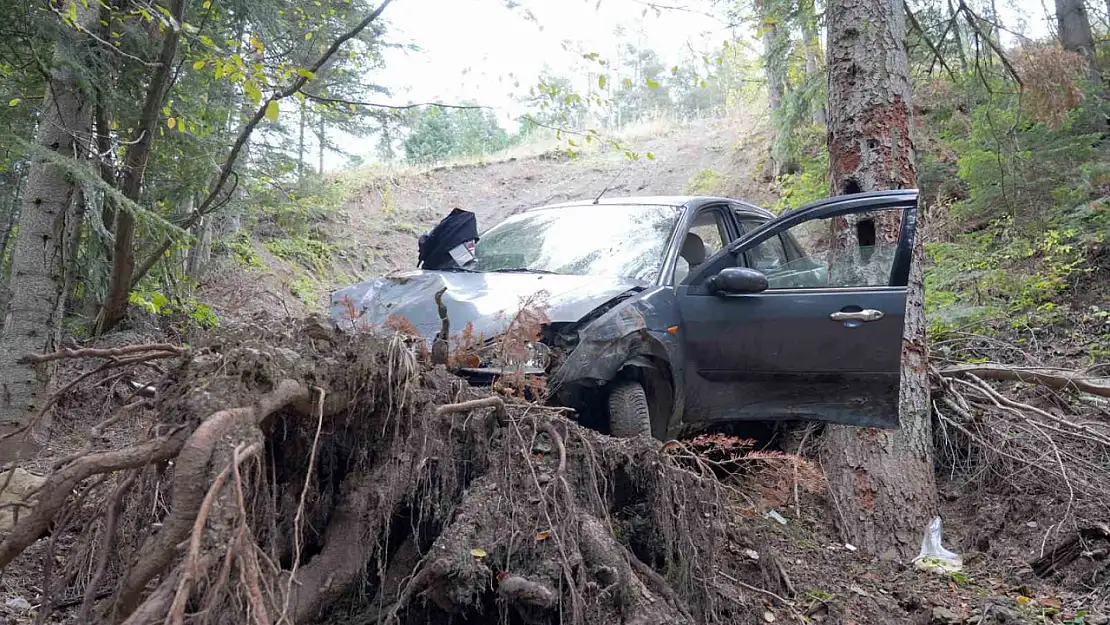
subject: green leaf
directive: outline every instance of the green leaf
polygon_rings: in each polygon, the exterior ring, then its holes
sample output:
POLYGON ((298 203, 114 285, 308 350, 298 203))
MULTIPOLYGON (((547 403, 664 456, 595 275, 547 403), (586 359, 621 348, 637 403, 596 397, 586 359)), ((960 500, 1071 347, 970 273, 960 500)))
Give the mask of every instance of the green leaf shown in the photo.
POLYGON ((607 82, 607 77, 604 75, 600 75, 598 80, 599 88, 604 89, 605 89, 607 82))
POLYGON ((211 0, 204 0, 206 1, 202 5, 204 9, 210 9, 212 5, 212 4, 211 0))
POLYGON ((199 61, 194 62, 193 66, 194 70, 203 70, 206 65, 206 61, 202 60, 197 60, 199 61))
POLYGON ((308 32, 306 33, 305 34, 305 40, 311 40, 315 37, 313 32, 308 32))
POLYGON ((659 82, 648 77, 645 81, 646 86, 651 89, 656 89, 660 86, 659 82))
POLYGON ((279 105, 277 100, 271 100, 266 107, 265 115, 268 120, 275 123, 278 119, 280 111, 279 105))
POLYGON ((655 155, 651 152, 647 152, 646 155, 645 155, 648 160, 655 160, 655 155))
POLYGON ((307 79, 313 79, 316 77, 315 73, 307 69, 303 68, 298 68, 297 73, 301 76, 307 79))
POLYGON ((10 107, 14 107, 20 104, 21 100, 20 98, 14 98, 9 101, 8 106, 10 107))
POLYGON ((171 117, 167 119, 166 124, 171 130, 175 128, 177 124, 177 120, 175 118, 171 117))
POLYGON ((253 103, 257 103, 261 101, 261 91, 253 79, 244 84, 244 91, 253 103))

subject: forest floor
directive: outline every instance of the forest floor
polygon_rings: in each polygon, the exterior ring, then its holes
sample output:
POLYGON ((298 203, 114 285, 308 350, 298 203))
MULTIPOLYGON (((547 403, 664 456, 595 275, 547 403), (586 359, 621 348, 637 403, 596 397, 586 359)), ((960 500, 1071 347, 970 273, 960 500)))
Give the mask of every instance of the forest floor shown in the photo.
MULTIPOLYGON (((407 518, 412 536, 395 535, 390 508, 382 535, 397 566, 360 562, 377 585, 312 597, 307 604, 325 605, 320 622, 376 623, 386 607, 416 606, 396 623, 439 622, 435 606, 468 593, 469 609, 451 622, 530 622, 547 598, 488 597, 490 568, 505 589, 505 580, 560 578, 548 569, 569 556, 549 549, 576 551, 602 581, 608 547, 588 541, 593 517, 611 524, 618 542, 650 569, 665 560, 683 564, 656 574, 687 573, 675 599, 648 569, 616 576, 638 578, 641 606, 627 596, 615 602, 589 583, 567 596, 600 611, 592 622, 678 622, 690 612, 698 622, 872 624, 1041 623, 1106 625, 1110 620, 1110 577, 1105 542, 1092 541, 1075 561, 1041 577, 1030 564, 1079 528, 1109 521, 1106 505, 1071 485, 1083 475, 1050 479, 1057 459, 1044 455, 1025 464, 967 462, 983 450, 954 435, 940 441, 937 464, 945 547, 963 556, 963 571, 941 574, 917 570, 901 556, 866 553, 844 542, 835 529, 840 512, 824 490, 816 454, 819 436, 799 450, 797 434, 761 441, 767 457, 739 457, 728 476, 694 476, 685 460, 654 448, 631 446, 579 428, 561 416, 516 405, 499 424, 473 416, 444 432, 439 406, 480 396, 441 371, 405 361, 406 375, 393 379, 400 358, 387 346, 367 361, 347 344, 302 318, 321 302, 292 295, 288 286, 298 270, 256 246, 269 267, 249 273, 229 262, 203 288, 201 295, 223 318, 220 330, 182 336, 138 312, 128 328, 100 341, 99 348, 187 339, 204 358, 155 361, 90 378, 59 399, 50 442, 25 468, 43 475, 85 447, 89 430, 134 397, 134 386, 159 385, 159 398, 127 414, 94 443, 97 449, 120 449, 169 424, 174 413, 232 408, 264 395, 281 375, 314 380, 338 398, 355 391, 349 375, 373 376, 369 408, 337 410, 319 443, 319 480, 307 511, 296 508, 303 468, 265 475, 276 496, 248 492, 246 509, 275 526, 254 525, 260 549, 287 565, 289 526, 304 513, 306 550, 323 561, 326 527, 345 510, 337 500, 354 492, 336 467, 356 465, 369 476, 382 467, 382 444, 429 445, 405 461, 414 475, 437 463, 464 463, 457 473, 443 469, 435 480, 397 485, 397 525, 407 518), (405 549, 428 553, 461 532, 471 554, 447 582, 415 585, 416 572, 435 568, 405 549), (604 475, 618 483, 639 466, 659 467, 660 477, 628 477, 631 496, 616 486, 601 488, 598 502, 583 476, 604 475), (537 493, 514 503, 502 519, 497 494, 528 493, 535 477, 537 493), (650 506, 677 500, 689 504, 673 519, 660 518, 650 506), (567 492, 548 490, 536 475, 556 482, 567 474, 567 492), (398 401, 387 388, 399 379, 411 384, 398 401), (248 372, 226 388, 227 368, 248 372), (457 587, 470 573, 482 579, 472 588, 457 587), (517 564, 497 574, 496 558, 517 564), (460 523, 472 510, 481 522, 460 523), (665 536, 691 539, 668 546, 665 536), (204 387, 205 399, 196 399, 191 389, 204 387)), ((475 211, 483 228, 526 206, 595 196, 608 186, 611 194, 722 194, 766 205, 774 200, 774 188, 759 176, 760 120, 710 120, 628 139, 629 149, 653 152, 655 159, 630 162, 619 152, 589 153, 576 160, 544 153, 418 171, 371 174, 328 226, 344 250, 320 290, 414 264, 417 235, 455 206, 475 211)), ((94 599, 110 598, 122 573, 114 559, 103 576, 94 575, 106 521, 98 513, 109 493, 92 486, 89 497, 51 535, 28 546, 0 575, 0 623, 30 623, 43 613, 42 596, 54 597, 47 622, 80 622, 83 583, 95 577, 94 599)), ((1110 308, 1105 264, 1073 288, 1075 313, 1022 348, 1028 357, 1055 366, 1076 367, 1085 336, 1105 330, 1068 323, 1092 304, 1110 308)), ((136 557, 147 526, 171 506, 170 482, 159 471, 131 493, 113 558, 136 557)), ((268 449, 300 458, 318 447, 312 435, 317 413, 311 406, 275 412, 277 423, 258 421, 268 449)), ((1002 382, 997 389, 1048 410, 1060 397, 1029 385, 1002 382)), ((58 379, 69 381, 100 366, 91 359, 66 359, 58 379)), ((218 606, 220 572, 213 564, 212 578, 196 587, 218 606)), ((1110 419, 1105 404, 1092 404, 1080 418, 1093 421, 1110 419)), ((232 535, 215 524, 213 544, 232 535)), ((234 573, 261 572, 256 563, 234 573)), ((219 472, 214 455, 207 474, 219 472)))

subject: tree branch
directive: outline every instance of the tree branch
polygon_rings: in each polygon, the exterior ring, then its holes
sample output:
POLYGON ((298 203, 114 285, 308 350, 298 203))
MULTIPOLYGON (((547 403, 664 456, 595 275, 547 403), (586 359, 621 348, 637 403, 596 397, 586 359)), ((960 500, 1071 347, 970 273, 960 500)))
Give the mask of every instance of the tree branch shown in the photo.
POLYGON ((433 107, 449 109, 488 109, 492 107, 480 105, 464 105, 448 104, 436 102, 426 102, 403 105, 395 105, 358 101, 354 101, 345 99, 320 96, 307 93, 302 90, 301 92, 306 98, 315 102, 330 104, 339 104, 370 108, 379 108, 393 110, 407 110, 422 107, 433 107))
MULTIPOLYGON (((349 31, 336 39, 309 68, 307 72, 300 75, 290 84, 280 91, 272 94, 263 101, 239 133, 229 153, 220 169, 219 175, 206 197, 189 217, 182 224, 182 229, 187 229, 197 224, 201 218, 218 208, 217 200, 231 175, 240 153, 243 149, 254 130, 263 119, 270 104, 289 97, 301 90, 317 72, 327 64, 343 44, 356 37, 382 14, 393 0, 382 0, 377 8, 349 31)), ((161 259, 172 244, 172 240, 167 240, 139 266, 132 278, 132 284, 136 283, 161 259)))
POLYGON ((964 12, 965 18, 969 25, 977 35, 985 41, 988 45, 998 56, 1003 65, 1020 87, 1024 89, 1024 84, 1020 76, 1004 53, 1000 46, 979 27, 978 21, 986 22, 965 4, 964 0, 960 0, 959 6, 959 10, 964 12))
POLYGON ((983 363, 981 364, 963 364, 946 367, 940 370, 941 375, 947 377, 973 376, 998 381, 1019 381, 1032 384, 1039 384, 1060 390, 1072 389, 1103 397, 1110 397, 1110 378, 1086 375, 1082 373, 1061 369, 1036 367, 1032 368, 1013 367, 994 363, 983 363))
POLYGON ((926 32, 922 27, 908 3, 903 0, 904 9, 912 27, 926 44, 936 59, 946 71, 953 82, 958 82, 954 73, 947 64, 940 52, 928 36, 926 32))

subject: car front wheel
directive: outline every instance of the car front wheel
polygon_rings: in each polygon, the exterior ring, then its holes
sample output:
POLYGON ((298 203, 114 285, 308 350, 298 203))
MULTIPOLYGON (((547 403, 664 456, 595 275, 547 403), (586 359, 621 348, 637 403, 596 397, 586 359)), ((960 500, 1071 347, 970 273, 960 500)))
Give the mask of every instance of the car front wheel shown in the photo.
POLYGON ((622 381, 614 384, 611 389, 608 402, 610 421, 610 432, 612 436, 620 438, 630 438, 643 435, 652 436, 651 420, 647 395, 642 384, 637 381, 622 381))

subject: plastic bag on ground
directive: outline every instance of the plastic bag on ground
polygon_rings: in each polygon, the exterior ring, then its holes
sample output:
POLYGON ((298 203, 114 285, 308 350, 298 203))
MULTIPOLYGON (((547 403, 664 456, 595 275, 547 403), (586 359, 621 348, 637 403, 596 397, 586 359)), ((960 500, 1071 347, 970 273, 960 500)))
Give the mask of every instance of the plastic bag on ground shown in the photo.
POLYGON ((940 574, 952 573, 962 570, 962 560, 959 555, 944 548, 942 543, 943 535, 943 526, 941 518, 937 515, 925 530, 920 553, 913 561, 915 568, 940 574))

